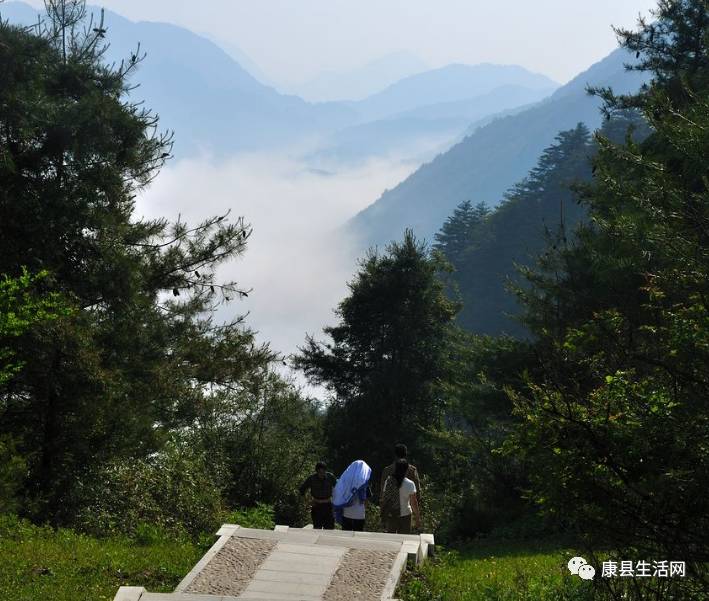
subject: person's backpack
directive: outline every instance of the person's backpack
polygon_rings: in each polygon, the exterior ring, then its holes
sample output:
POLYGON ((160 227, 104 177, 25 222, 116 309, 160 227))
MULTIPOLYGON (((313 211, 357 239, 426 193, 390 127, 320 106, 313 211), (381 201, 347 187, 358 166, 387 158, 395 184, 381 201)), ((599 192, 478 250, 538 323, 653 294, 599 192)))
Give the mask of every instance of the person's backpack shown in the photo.
POLYGON ((380 502, 380 512, 383 520, 394 518, 398 518, 400 515, 400 502, 399 487, 395 477, 391 474, 386 481, 380 502))

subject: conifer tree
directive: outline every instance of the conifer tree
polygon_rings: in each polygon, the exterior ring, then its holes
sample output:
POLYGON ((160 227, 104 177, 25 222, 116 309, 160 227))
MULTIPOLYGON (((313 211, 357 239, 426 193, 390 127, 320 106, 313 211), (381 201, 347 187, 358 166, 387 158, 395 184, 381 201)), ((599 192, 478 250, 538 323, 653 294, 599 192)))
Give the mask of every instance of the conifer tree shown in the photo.
POLYGON ((706 589, 707 531, 709 510, 704 489, 709 473, 709 313, 706 301, 709 296, 709 176, 706 159, 709 125, 709 57, 706 46, 709 3, 697 1, 661 2, 654 23, 641 22, 639 32, 621 34, 622 43, 645 54, 644 68, 652 69, 655 80, 637 95, 619 99, 605 92, 608 113, 631 106, 640 107, 653 132, 645 141, 617 144, 599 135, 594 182, 581 193, 592 221, 580 229, 576 244, 543 255, 538 269, 527 272, 533 288, 522 296, 527 308, 527 322, 535 334, 541 375, 528 379, 526 390, 512 394, 517 412, 523 421, 516 443, 527 452, 536 500, 589 540, 590 549, 613 549, 614 559, 631 550, 638 555, 683 557, 691 577, 673 582, 605 583, 617 597, 631 590, 641 598, 695 599, 706 589))
POLYGON ((27 514, 57 522, 69 520, 82 488, 90 484, 93 472, 108 460, 144 456, 158 449, 173 428, 192 424, 204 399, 217 384, 224 390, 239 391, 240 383, 266 370, 276 354, 254 342, 253 334, 238 320, 222 326, 213 325, 209 313, 217 304, 247 293, 234 283, 217 280, 215 267, 244 251, 251 231, 241 218, 230 222, 226 216, 207 217, 198 225, 141 219, 135 213, 135 197, 151 182, 170 155, 172 134, 159 132, 157 115, 129 98, 133 75, 144 56, 138 49, 121 64, 110 66, 102 60, 108 33, 101 18, 91 20, 82 0, 47 0, 47 17, 37 30, 0 25, 0 274, 16 279, 25 267, 31 273, 48 272, 42 284, 48 293, 60 293, 73 310, 67 315, 32 328, 13 342, 12 351, 25 368, 0 387, 0 435, 9 434, 27 463, 23 505, 27 514))
POLYGON ((338 464, 344 467, 355 458, 363 458, 377 467, 389 462, 393 441, 411 444, 420 455, 423 451, 418 443, 424 430, 439 422, 444 413, 445 400, 441 395, 440 383, 447 377, 450 329, 457 307, 447 299, 437 275, 446 268, 439 256, 431 256, 426 246, 407 231, 402 241, 389 245, 383 253, 372 251, 361 263, 359 272, 349 285, 350 293, 337 308, 339 323, 324 329, 331 341, 321 342, 310 336, 295 363, 313 382, 325 385, 332 395, 327 417, 328 444, 338 464))
POLYGON ((463 201, 447 219, 440 231, 435 234, 436 243, 433 248, 442 252, 448 261, 457 269, 464 260, 466 251, 476 243, 475 235, 480 226, 491 211, 484 203, 480 203, 474 207, 470 201, 463 201))

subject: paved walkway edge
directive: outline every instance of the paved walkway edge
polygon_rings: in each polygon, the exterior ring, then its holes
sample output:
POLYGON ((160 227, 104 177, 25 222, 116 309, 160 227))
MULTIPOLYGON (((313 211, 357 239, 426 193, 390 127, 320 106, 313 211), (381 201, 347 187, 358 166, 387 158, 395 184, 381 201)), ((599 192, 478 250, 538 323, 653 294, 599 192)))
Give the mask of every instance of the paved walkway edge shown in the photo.
POLYGON ((408 556, 408 551, 402 547, 398 554, 390 571, 388 578, 381 596, 381 601, 394 601, 393 596, 399 583, 401 576, 406 569, 408 556))
MULTIPOLYGON (((313 546, 308 555, 331 555, 324 552, 326 547, 358 549, 397 550, 396 555, 380 597, 380 601, 397 601, 394 596, 402 575, 409 564, 417 565, 425 562, 429 555, 435 553, 435 540, 433 534, 409 535, 394 535, 382 533, 331 531, 314 531, 310 526, 302 529, 277 526, 272 531, 243 528, 233 524, 225 524, 217 532, 218 539, 188 574, 183 579, 173 593, 149 593, 142 587, 120 587, 113 601, 231 601, 268 599, 272 601, 279 599, 315 598, 321 596, 312 594, 298 595, 297 591, 262 592, 255 590, 245 591, 238 597, 186 593, 187 589, 233 535, 237 534, 241 538, 254 538, 277 541, 283 547, 282 552, 297 551, 299 546, 313 546), (320 547, 318 552, 311 552, 320 547)), ((304 588, 300 582, 292 582, 294 589, 304 588)), ((270 583, 273 578, 262 578, 270 583)))
POLYGON ((175 592, 181 593, 185 591, 196 577, 220 550, 239 527, 238 525, 224 524, 217 532, 218 539, 201 559, 177 586, 175 592))
POLYGON ((115 597, 114 596, 114 601, 139 601, 141 596, 147 591, 144 587, 131 587, 123 586, 119 588, 119 589, 115 597))

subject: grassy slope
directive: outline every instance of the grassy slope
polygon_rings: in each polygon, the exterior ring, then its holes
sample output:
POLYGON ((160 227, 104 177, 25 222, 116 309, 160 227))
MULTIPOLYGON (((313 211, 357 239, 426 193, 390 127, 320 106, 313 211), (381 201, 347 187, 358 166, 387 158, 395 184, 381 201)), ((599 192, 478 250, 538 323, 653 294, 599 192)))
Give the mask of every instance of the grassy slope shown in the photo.
POLYGON ((139 545, 127 539, 94 539, 71 531, 37 527, 24 522, 14 522, 9 519, 0 519, 0 598, 4 601, 95 601, 112 600, 119 586, 144 586, 152 592, 171 591, 200 558, 205 549, 190 543, 165 542, 139 545))
POLYGON ((406 578, 398 596, 405 601, 579 601, 592 598, 592 584, 569 574, 566 564, 569 558, 577 554, 571 549, 549 542, 536 543, 532 542, 482 541, 457 551, 444 552, 437 560, 406 578))

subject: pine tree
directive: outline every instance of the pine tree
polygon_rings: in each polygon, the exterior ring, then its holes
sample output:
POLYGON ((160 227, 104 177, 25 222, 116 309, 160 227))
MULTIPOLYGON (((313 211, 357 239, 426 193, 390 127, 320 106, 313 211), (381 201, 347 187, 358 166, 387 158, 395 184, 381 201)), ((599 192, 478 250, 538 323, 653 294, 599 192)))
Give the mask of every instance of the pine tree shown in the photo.
POLYGON ((454 211, 452 215, 447 218, 440 231, 435 234, 436 243, 433 248, 442 252, 448 261, 457 269, 463 263, 465 255, 469 248, 476 244, 476 233, 491 211, 484 203, 480 203, 474 207, 470 201, 463 201, 454 211))
POLYGON ((419 443, 423 430, 439 422, 443 414, 445 401, 441 396, 439 385, 445 378, 449 367, 447 358, 450 329, 457 307, 446 298, 437 274, 446 267, 438 256, 431 256, 425 245, 407 231, 402 242, 390 244, 384 253, 371 252, 361 263, 360 270, 349 286, 350 294, 338 307, 339 324, 324 329, 332 342, 319 342, 310 336, 295 363, 313 382, 325 385, 333 394, 327 417, 327 432, 329 447, 337 464, 343 467, 356 458, 362 458, 378 467, 389 461, 392 445, 397 441, 407 443, 422 453, 419 443))
POLYGON ((24 506, 27 513, 57 522, 70 519, 83 487, 90 484, 93 472, 108 460, 144 456, 160 448, 170 430, 191 424, 214 385, 233 392, 254 372, 262 372, 276 356, 266 347, 259 347, 240 320, 218 327, 208 315, 217 303, 248 293, 232 282, 219 282, 214 273, 218 265, 244 251, 251 229, 240 219, 230 223, 226 216, 209 217, 196 226, 162 220, 140 220, 134 214, 135 198, 150 182, 170 155, 171 134, 159 132, 157 115, 128 99, 131 77, 143 57, 138 50, 119 65, 109 66, 102 62, 106 33, 102 20, 89 21, 82 0, 50 0, 46 25, 39 32, 0 24, 0 274, 17 278, 25 267, 32 273, 48 271, 43 284, 48 293, 59 293, 73 309, 70 314, 32 328, 13 342, 12 351, 25 368, 0 387, 0 434, 11 434, 21 455, 27 459, 24 506))
MULTIPOLYGON (((554 144, 545 150, 529 176, 512 188, 501 205, 470 226, 471 233, 464 251, 451 260, 457 270, 450 276, 460 293, 463 308, 459 316, 459 325, 472 332, 491 335, 506 333, 522 337, 526 335, 525 329, 514 320, 514 315, 519 314, 520 308, 514 295, 507 289, 511 281, 519 285, 515 265, 529 265, 544 249, 548 234, 561 237, 571 233, 583 214, 570 187, 576 182, 590 177, 591 171, 589 160, 592 150, 588 129, 581 123, 575 129, 559 133, 554 144)), ((456 224, 457 220, 453 215, 449 220, 456 224)))
POLYGON ((634 54, 637 60, 629 69, 651 72, 654 78, 649 86, 645 86, 641 94, 616 96, 610 88, 591 89, 606 101, 604 112, 608 117, 615 111, 627 108, 647 108, 651 103, 654 116, 664 113, 670 107, 665 103, 650 102, 654 91, 660 90, 675 109, 692 102, 694 95, 706 90, 709 83, 706 67, 706 58, 709 51, 709 8, 706 0, 659 0, 658 6, 652 13, 652 20, 641 17, 636 30, 620 28, 614 28, 621 45, 634 54))
MULTIPOLYGON (((516 439, 530 461, 534 492, 540 504, 586 537, 593 549, 613 549, 615 557, 630 549, 641 555, 683 556, 693 577, 676 583, 638 582, 629 585, 636 594, 654 598, 667 594, 678 599, 697 599, 708 584, 703 564, 709 556, 706 538, 708 507, 704 489, 709 473, 709 370, 709 314, 706 301, 709 296, 709 173, 706 160, 709 125, 709 57, 706 46, 709 5, 705 2, 661 2, 656 25, 641 22, 639 32, 622 37, 627 47, 642 50, 648 58, 643 64, 656 76, 651 86, 636 96, 619 100, 607 93, 609 113, 631 105, 640 107, 653 132, 644 142, 615 143, 599 135, 594 181, 581 194, 592 221, 581 229, 576 244, 543 255, 538 269, 528 273, 533 288, 523 296, 542 375, 528 379, 526 390, 513 394, 516 409, 523 422, 516 439)), ((608 583, 608 588, 623 589, 624 583, 608 583)))

